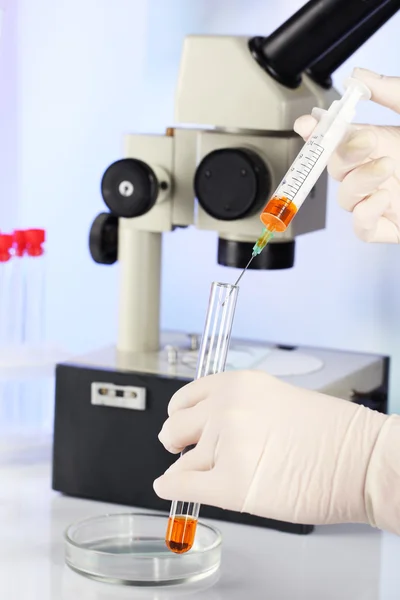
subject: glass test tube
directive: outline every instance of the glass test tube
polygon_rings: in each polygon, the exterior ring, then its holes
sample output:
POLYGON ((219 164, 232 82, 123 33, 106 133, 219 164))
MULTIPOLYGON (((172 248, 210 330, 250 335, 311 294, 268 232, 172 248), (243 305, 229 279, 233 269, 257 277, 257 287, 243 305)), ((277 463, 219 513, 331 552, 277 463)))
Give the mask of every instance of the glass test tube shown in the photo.
POLYGON ((14 252, 13 261, 14 265, 13 272, 13 286, 14 318, 11 327, 13 333, 12 340, 12 344, 17 347, 22 345, 25 341, 24 337, 25 333, 25 326, 26 290, 26 283, 25 278, 26 264, 26 242, 24 230, 14 230, 13 235, 13 246, 14 252))
POLYGON ((24 332, 24 342, 29 346, 38 348, 44 344, 45 340, 45 293, 46 255, 44 247, 46 240, 46 233, 44 229, 27 229, 25 232, 26 246, 26 260, 28 261, 26 265, 26 296, 24 332))
POLYGON ((12 323, 12 317, 14 308, 13 287, 13 269, 14 265, 11 251, 12 245, 12 236, 7 234, 0 234, 0 345, 7 348, 10 344, 12 332, 10 328, 10 320, 12 323))
MULTIPOLYGON (((199 352, 195 379, 224 371, 228 352, 239 287, 230 284, 214 282, 211 289, 204 330, 199 352)), ((173 501, 171 507, 165 540, 167 546, 171 551, 181 554, 187 552, 192 548, 195 537, 200 505, 196 503, 181 501, 173 501)), ((191 450, 195 446, 189 446, 182 451, 182 455, 191 450)))

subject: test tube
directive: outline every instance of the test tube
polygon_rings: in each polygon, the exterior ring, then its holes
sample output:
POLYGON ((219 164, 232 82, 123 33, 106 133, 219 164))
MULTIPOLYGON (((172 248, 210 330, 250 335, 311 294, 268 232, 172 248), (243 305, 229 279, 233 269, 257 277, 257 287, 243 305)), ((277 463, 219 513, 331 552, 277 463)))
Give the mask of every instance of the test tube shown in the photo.
MULTIPOLYGON (((225 371, 226 362, 229 346, 239 287, 225 283, 214 282, 211 287, 208 308, 199 352, 195 379, 225 371)), ((175 553, 182 554, 190 550, 194 543, 200 508, 200 504, 182 501, 172 501, 165 541, 168 548, 175 553)), ((195 447, 195 446, 189 446, 182 451, 181 456, 195 447)))
POLYGON ((25 232, 27 269, 26 270, 26 299, 25 312, 24 335, 24 342, 29 346, 37 348, 43 345, 45 341, 45 299, 46 291, 45 287, 46 265, 46 255, 44 247, 46 240, 46 231, 43 229, 27 229, 25 232))
POLYGON ((10 344, 12 333, 10 326, 10 320, 12 323, 12 317, 14 308, 13 287, 13 259, 11 251, 12 245, 12 236, 7 234, 0 234, 0 345, 7 348, 10 344))
POLYGON ((14 230, 13 234, 13 241, 14 255, 13 260, 14 264, 13 275, 13 285, 14 291, 13 295, 14 311, 14 319, 12 325, 12 342, 14 346, 21 346, 25 341, 25 336, 26 282, 26 242, 24 230, 14 230))

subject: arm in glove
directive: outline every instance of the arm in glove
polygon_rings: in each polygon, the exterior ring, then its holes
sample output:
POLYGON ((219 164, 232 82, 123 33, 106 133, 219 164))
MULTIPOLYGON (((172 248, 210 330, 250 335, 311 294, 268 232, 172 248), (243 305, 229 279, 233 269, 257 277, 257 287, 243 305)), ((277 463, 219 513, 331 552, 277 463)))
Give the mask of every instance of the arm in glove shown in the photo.
POLYGON ((192 443, 197 446, 179 458, 154 484, 155 491, 163 499, 196 502, 288 522, 308 524, 324 524, 346 522, 363 522, 400 533, 400 417, 384 415, 353 403, 294 387, 262 372, 227 372, 199 379, 176 392, 169 405, 169 416, 158 437, 170 452, 177 453, 192 443))
MULTIPOLYGON (((400 243, 400 127, 390 127, 366 125, 353 125, 350 129, 349 134, 338 148, 328 164, 328 171, 333 178, 341 182, 339 189, 339 203, 346 210, 352 212, 355 233, 361 239, 368 242, 400 243)), ((352 75, 365 83, 371 91, 373 101, 400 114, 400 78, 381 76, 363 69, 355 69, 352 75)), ((309 137, 316 124, 316 120, 309 115, 298 118, 293 128, 305 139, 309 137)))

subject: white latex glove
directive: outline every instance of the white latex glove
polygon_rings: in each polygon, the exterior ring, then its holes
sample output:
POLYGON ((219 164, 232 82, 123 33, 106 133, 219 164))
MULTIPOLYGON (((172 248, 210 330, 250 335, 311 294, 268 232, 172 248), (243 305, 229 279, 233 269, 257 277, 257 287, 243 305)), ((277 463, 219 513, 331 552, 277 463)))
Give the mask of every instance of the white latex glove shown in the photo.
POLYGON ((200 503, 293 523, 314 524, 349 522, 363 522, 400 532, 400 417, 390 417, 349 402, 291 386, 262 372, 254 371, 237 371, 206 377, 189 384, 176 393, 169 404, 169 417, 158 436, 168 451, 176 454, 188 445, 197 444, 195 448, 182 456, 153 485, 160 498, 200 503), (384 461, 398 461, 388 466, 384 461))
MULTIPOLYGON (((354 125, 349 129, 349 134, 339 147, 328 164, 328 171, 333 178, 341 182, 339 189, 339 203, 346 210, 353 212, 354 229, 357 236, 367 242, 400 243, 400 127, 390 127, 367 125, 354 125)), ((364 82, 371 89, 373 101, 400 114, 400 78, 382 76, 364 69, 354 69, 353 76, 364 82)), ((296 120, 294 130, 307 140, 317 122, 310 114, 296 120)))

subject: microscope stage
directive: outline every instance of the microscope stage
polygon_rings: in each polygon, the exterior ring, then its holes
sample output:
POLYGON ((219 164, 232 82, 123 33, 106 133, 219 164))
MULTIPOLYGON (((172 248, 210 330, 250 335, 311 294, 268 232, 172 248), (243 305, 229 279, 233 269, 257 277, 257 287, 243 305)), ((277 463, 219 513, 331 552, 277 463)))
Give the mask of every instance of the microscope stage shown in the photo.
MULTIPOLYGON (((354 391, 366 394, 382 385, 386 368, 386 358, 378 355, 308 347, 290 347, 269 343, 232 339, 228 356, 226 370, 234 370, 253 369, 262 370, 294 385, 350 400, 354 391)), ((195 378, 197 358, 197 349, 200 339, 199 335, 171 332, 162 332, 159 352, 120 353, 113 345, 76 358, 67 364, 111 372, 133 372, 189 381, 195 378)))

